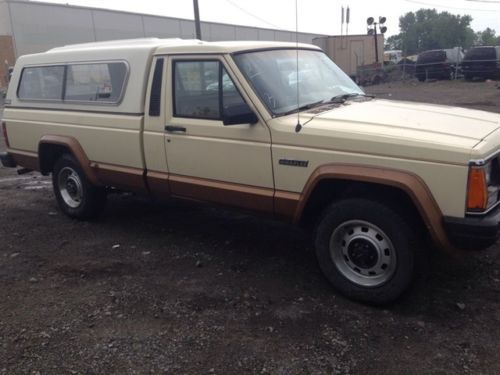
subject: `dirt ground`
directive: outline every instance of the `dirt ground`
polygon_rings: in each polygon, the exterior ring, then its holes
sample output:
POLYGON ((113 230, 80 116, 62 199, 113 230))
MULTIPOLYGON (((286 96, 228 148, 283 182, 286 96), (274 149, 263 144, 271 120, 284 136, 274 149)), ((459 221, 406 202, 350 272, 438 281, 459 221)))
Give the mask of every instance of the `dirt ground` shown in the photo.
POLYGON ((463 80, 449 81, 439 80, 428 82, 420 82, 416 80, 406 81, 407 82, 400 81, 365 87, 366 92, 375 95, 380 98, 415 101, 470 108, 500 113, 500 81, 481 81, 467 82, 463 80))
MULTIPOLYGON (((18 176, 11 170, 0 170, 0 374, 241 374, 500 374, 500 254, 498 245, 482 252, 450 257, 433 251, 426 274, 397 304, 383 308, 375 308, 352 302, 334 292, 318 269, 308 236, 291 226, 220 209, 180 202, 158 203, 131 195, 112 195, 104 215, 97 221, 87 223, 70 220, 59 212, 52 193, 49 179, 33 174, 18 176)), ((385 98, 428 101, 500 111, 500 91, 494 83, 435 82, 391 84, 370 87, 366 90, 385 98)))

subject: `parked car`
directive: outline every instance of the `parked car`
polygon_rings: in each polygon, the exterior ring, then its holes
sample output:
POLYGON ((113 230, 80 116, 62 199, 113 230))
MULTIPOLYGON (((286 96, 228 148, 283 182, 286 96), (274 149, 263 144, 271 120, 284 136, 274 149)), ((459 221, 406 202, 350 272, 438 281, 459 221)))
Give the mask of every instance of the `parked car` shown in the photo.
POLYGON ((415 67, 415 75, 418 80, 422 82, 428 79, 452 79, 456 76, 457 69, 463 57, 463 52, 457 47, 452 49, 441 49, 431 50, 423 52, 418 55, 415 67))
POLYGON ((333 286, 352 299, 373 303, 386 303, 399 297, 410 285, 416 273, 422 248, 430 242, 455 252, 460 248, 483 249, 496 242, 500 217, 500 114, 465 109, 376 99, 367 95, 315 45, 272 42, 203 42, 195 40, 144 39, 93 43, 56 48, 43 53, 18 58, 8 91, 2 126, 8 152, 0 154, 3 166, 52 174, 53 190, 61 211, 73 219, 91 219, 103 211, 108 191, 125 190, 158 197, 172 197, 230 206, 287 221, 312 231, 319 266, 333 286), (299 71, 291 76, 290 67, 299 71))
POLYGON ((485 46, 483 47, 476 47, 472 48, 466 53, 461 65, 461 69, 465 79, 467 80, 471 80, 476 77, 485 79, 487 78, 496 79, 500 78, 500 46, 485 46))

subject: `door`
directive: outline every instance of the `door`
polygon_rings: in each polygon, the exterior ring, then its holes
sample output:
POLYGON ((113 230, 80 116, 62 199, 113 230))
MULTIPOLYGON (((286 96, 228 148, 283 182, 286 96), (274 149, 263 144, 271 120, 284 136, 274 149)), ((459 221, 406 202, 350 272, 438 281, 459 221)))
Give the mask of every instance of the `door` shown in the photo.
POLYGON ((362 40, 351 40, 350 43, 350 55, 349 53, 350 61, 350 66, 349 75, 356 75, 358 67, 365 64, 364 47, 362 40))
POLYGON ((251 104, 242 94, 243 90, 236 84, 221 56, 180 56, 171 58, 168 69, 168 76, 171 82, 168 86, 169 90, 165 131, 165 144, 169 170, 169 182, 172 195, 225 204, 256 210, 272 212, 274 188, 271 152, 270 132, 265 123, 260 120, 255 124, 223 125, 222 116, 226 108, 246 102, 251 104))

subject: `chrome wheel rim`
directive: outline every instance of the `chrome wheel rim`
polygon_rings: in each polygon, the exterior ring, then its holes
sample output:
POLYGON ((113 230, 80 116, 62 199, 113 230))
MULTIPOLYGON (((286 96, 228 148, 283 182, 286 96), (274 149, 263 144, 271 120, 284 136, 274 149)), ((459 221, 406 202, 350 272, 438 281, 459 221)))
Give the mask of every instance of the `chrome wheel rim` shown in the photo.
POLYGON ((83 187, 82 182, 79 176, 75 170, 69 167, 65 167, 59 171, 58 178, 58 188, 61 196, 66 205, 72 208, 78 208, 82 202, 83 194, 83 187))
POLYGON ((397 261, 396 253, 393 245, 388 236, 378 227, 371 223, 360 220, 351 220, 343 223, 335 229, 330 239, 329 247, 331 259, 340 273, 350 281, 358 285, 365 287, 377 287, 387 282, 393 275, 396 269, 397 261))

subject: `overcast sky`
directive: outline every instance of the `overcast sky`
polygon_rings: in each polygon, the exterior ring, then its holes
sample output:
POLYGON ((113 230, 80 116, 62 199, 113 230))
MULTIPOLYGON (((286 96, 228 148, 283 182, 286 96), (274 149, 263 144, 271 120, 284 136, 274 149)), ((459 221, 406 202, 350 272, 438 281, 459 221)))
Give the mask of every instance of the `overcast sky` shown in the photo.
MULTIPOLYGON (((477 31, 490 27, 496 30, 500 35, 500 0, 349 0, 298 0, 299 18, 299 31, 326 34, 340 34, 341 28, 341 6, 350 6, 351 18, 349 28, 349 34, 357 34, 366 33, 366 18, 372 16, 376 18, 384 15, 387 19, 388 35, 399 33, 398 20, 402 14, 422 8, 435 8, 439 11, 448 11, 454 14, 468 14, 473 17, 472 28, 477 31)), ((200 16, 202 20, 218 22, 290 30, 295 30, 295 0, 199 0, 200 16)), ((45 0, 45 2, 61 3, 111 9, 193 19, 193 0, 45 0)))

